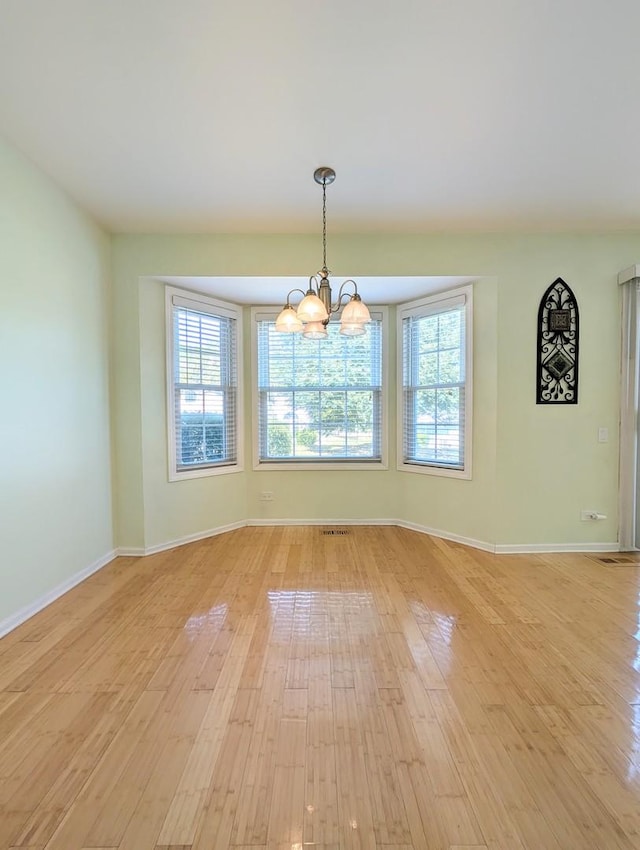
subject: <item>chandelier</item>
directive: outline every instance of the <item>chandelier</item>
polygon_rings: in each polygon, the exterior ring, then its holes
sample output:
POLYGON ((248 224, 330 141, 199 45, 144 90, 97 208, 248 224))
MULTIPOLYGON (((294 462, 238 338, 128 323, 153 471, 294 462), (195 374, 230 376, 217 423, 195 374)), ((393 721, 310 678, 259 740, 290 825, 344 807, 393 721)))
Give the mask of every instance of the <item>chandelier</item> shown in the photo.
POLYGON ((340 317, 340 333, 347 336, 358 336, 365 333, 365 324, 370 321, 370 312, 359 296, 356 281, 349 279, 344 281, 340 287, 336 302, 332 304, 332 295, 326 259, 326 186, 334 182, 336 175, 331 167, 320 167, 314 173, 314 180, 323 187, 323 264, 321 269, 309 278, 309 287, 306 293, 300 289, 293 289, 288 293, 286 303, 276 320, 275 328, 277 332, 290 333, 302 333, 303 337, 311 339, 323 339, 328 336, 327 327, 332 315, 342 310, 340 317), (303 297, 296 309, 289 301, 293 293, 300 293, 303 297), (348 291, 353 286, 353 292, 348 291))

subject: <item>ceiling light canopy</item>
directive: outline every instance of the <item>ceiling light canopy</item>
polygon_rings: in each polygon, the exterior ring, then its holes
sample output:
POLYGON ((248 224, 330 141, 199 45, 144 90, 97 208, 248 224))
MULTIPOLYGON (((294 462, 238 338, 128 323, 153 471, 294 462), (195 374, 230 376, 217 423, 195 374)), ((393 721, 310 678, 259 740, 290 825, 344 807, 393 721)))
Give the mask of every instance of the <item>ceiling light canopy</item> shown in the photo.
POLYGON ((342 309, 340 333, 347 336, 357 336, 365 333, 364 325, 370 321, 370 312, 359 295, 356 282, 351 279, 344 281, 340 287, 336 302, 332 304, 332 295, 326 259, 326 187, 335 180, 335 171, 329 167, 320 167, 314 173, 314 179, 323 188, 323 267, 309 278, 309 287, 306 293, 299 289, 293 289, 288 293, 286 303, 276 320, 276 331, 286 333, 302 333, 304 337, 312 339, 322 339, 328 336, 327 327, 331 317, 342 309), (300 293, 303 297, 296 309, 289 301, 293 293, 300 293), (354 292, 348 292, 352 286, 354 292))

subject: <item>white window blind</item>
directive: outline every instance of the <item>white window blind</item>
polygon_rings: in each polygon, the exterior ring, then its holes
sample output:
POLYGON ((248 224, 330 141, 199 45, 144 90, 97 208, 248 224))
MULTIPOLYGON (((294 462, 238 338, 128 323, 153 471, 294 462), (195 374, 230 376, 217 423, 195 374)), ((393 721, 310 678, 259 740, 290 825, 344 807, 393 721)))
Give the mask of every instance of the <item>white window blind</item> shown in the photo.
POLYGON ((172 342, 171 411, 176 473, 237 464, 238 456, 238 380, 237 313, 231 309, 218 308, 204 299, 200 300, 173 295, 171 299, 172 329, 172 342))
POLYGON ((257 316, 259 462, 275 462, 380 461, 382 453, 382 320, 375 316, 363 336, 347 337, 339 334, 339 323, 329 324, 327 340, 307 340, 300 334, 276 333, 274 321, 257 316))
POLYGON ((435 298, 401 312, 402 342, 402 462, 406 464, 425 465, 461 471, 465 469, 467 430, 467 310, 469 294, 452 297, 435 298))

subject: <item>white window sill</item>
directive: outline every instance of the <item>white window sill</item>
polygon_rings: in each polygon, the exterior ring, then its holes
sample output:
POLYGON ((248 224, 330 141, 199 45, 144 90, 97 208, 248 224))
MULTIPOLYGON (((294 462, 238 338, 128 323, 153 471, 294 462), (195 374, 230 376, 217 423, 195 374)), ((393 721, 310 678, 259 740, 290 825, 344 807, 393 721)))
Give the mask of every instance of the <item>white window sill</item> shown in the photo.
POLYGON ((243 472, 245 468, 238 464, 215 467, 209 467, 189 470, 179 471, 170 470, 168 478, 169 482, 173 482, 192 479, 209 477, 228 474, 243 472))
POLYGON ((258 471, 334 471, 338 470, 354 472, 375 470, 380 471, 388 470, 388 465, 381 461, 334 461, 321 462, 298 461, 295 460, 287 462, 269 461, 260 462, 254 465, 253 470, 258 471))
POLYGON ((436 476, 441 477, 455 478, 463 480, 472 480, 471 470, 462 470, 434 465, 422 464, 400 463, 397 467, 399 471, 436 476))

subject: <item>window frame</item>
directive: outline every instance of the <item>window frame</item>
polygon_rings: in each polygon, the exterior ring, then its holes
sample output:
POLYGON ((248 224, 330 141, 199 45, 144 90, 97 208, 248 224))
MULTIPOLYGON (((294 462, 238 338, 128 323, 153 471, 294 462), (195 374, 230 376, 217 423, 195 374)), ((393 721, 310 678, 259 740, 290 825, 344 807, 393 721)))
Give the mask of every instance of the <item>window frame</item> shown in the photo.
POLYGON ((381 456, 380 460, 357 459, 325 460, 303 460, 293 459, 284 461, 260 459, 259 410, 258 321, 274 321, 282 307, 272 306, 251 307, 251 351, 252 375, 253 469, 257 471, 300 471, 347 470, 351 471, 388 470, 388 420, 389 334, 388 308, 384 306, 370 307, 371 316, 381 320, 381 389, 380 444, 381 456))
POLYGON ((165 285, 166 355, 166 398, 168 465, 168 481, 172 482, 240 472, 244 470, 243 361, 243 310, 241 306, 192 291, 165 285), (235 401, 236 419, 236 463, 228 463, 201 465, 192 469, 178 469, 177 456, 177 437, 175 421, 175 377, 174 373, 175 353, 174 320, 173 316, 174 296, 185 302, 191 302, 193 310, 225 318, 233 319, 235 323, 236 397, 235 401))
POLYGON ((468 284, 454 289, 446 290, 409 302, 397 305, 397 470, 406 472, 469 480, 472 476, 473 412, 473 284, 468 284), (442 313, 446 310, 446 303, 464 297, 465 333, 465 420, 463 458, 463 468, 457 468, 431 462, 404 461, 405 402, 404 391, 404 351, 403 320, 412 315, 420 315, 424 309, 424 315, 432 315, 440 311, 434 308, 439 304, 443 305, 442 313))

